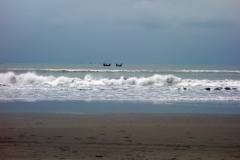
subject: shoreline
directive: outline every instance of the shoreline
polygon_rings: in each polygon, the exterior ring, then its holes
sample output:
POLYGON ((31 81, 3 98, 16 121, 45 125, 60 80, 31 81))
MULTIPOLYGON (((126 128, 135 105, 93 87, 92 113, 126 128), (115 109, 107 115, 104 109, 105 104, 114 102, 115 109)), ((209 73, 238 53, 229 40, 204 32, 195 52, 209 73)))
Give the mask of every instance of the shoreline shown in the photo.
POLYGON ((177 114, 145 113, 84 113, 80 114, 60 113, 40 113, 6 112, 0 114, 0 151, 1 149, 0 159, 96 159, 100 158, 105 159, 240 159, 240 115, 220 114, 177 114))

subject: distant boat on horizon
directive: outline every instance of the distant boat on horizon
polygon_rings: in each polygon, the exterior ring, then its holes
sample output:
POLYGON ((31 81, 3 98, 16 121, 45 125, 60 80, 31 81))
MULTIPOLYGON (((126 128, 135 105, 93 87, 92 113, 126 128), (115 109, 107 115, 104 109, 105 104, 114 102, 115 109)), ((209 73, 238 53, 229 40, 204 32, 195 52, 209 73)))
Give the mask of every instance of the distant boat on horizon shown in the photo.
POLYGON ((118 64, 119 63, 116 63, 116 67, 121 67, 122 65, 122 63, 118 64))
POLYGON ((104 61, 103 66, 111 66, 111 63, 107 63, 105 62, 104 61))

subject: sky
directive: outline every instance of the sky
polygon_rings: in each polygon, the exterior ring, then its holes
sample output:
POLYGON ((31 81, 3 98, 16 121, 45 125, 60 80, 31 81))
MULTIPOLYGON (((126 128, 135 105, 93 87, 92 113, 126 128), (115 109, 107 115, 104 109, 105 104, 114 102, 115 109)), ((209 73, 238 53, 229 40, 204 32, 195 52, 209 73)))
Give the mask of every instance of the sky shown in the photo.
POLYGON ((56 63, 101 63, 105 61, 109 62, 140 63, 179 64, 240 64, 240 0, 148 0, 72 0, 68 1, 64 0, 0 0, 0 61, 3 63, 19 62, 20 63, 43 63, 47 62, 56 63))

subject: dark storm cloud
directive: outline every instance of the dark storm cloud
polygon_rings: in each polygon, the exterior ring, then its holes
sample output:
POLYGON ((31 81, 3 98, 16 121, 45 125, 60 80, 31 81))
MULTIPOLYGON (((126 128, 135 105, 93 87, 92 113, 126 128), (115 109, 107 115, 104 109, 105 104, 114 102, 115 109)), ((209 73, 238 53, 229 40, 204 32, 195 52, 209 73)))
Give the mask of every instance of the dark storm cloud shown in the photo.
POLYGON ((228 1, 220 0, 206 0, 196 1, 192 0, 150 1, 133 1, 125 0, 121 1, 105 0, 95 0, 87 1, 73 0, 69 1, 59 0, 53 0, 49 1, 41 0, 26 0, 22 1, 14 0, 4 0, 0 2, 0 56, 3 61, 48 61, 49 58, 57 62, 64 62, 62 61, 75 62, 80 61, 84 62, 122 59, 121 61, 134 62, 136 63, 141 62, 151 63, 158 59, 165 62, 177 61, 176 63, 194 62, 194 58, 188 60, 191 54, 201 58, 203 63, 206 58, 214 60, 215 55, 220 57, 216 63, 221 62, 226 59, 224 54, 229 53, 229 62, 235 62, 239 55, 240 50, 238 45, 240 34, 239 8, 240 4, 238 0, 232 0, 228 1))

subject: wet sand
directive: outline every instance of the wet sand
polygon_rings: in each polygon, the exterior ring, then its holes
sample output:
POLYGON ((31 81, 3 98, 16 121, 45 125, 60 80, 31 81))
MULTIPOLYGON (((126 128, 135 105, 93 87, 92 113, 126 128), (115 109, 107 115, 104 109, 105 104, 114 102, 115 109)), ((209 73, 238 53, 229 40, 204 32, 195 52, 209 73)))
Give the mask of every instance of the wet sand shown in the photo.
POLYGON ((0 113, 0 159, 73 159, 160 159, 158 160, 167 159, 171 160, 184 159, 217 159, 221 160, 240 159, 240 115, 229 115, 187 114, 150 114, 146 113, 136 114, 132 113, 126 114, 125 113, 117 114, 104 113, 98 114, 74 114, 52 113, 19 113, 0 113))

